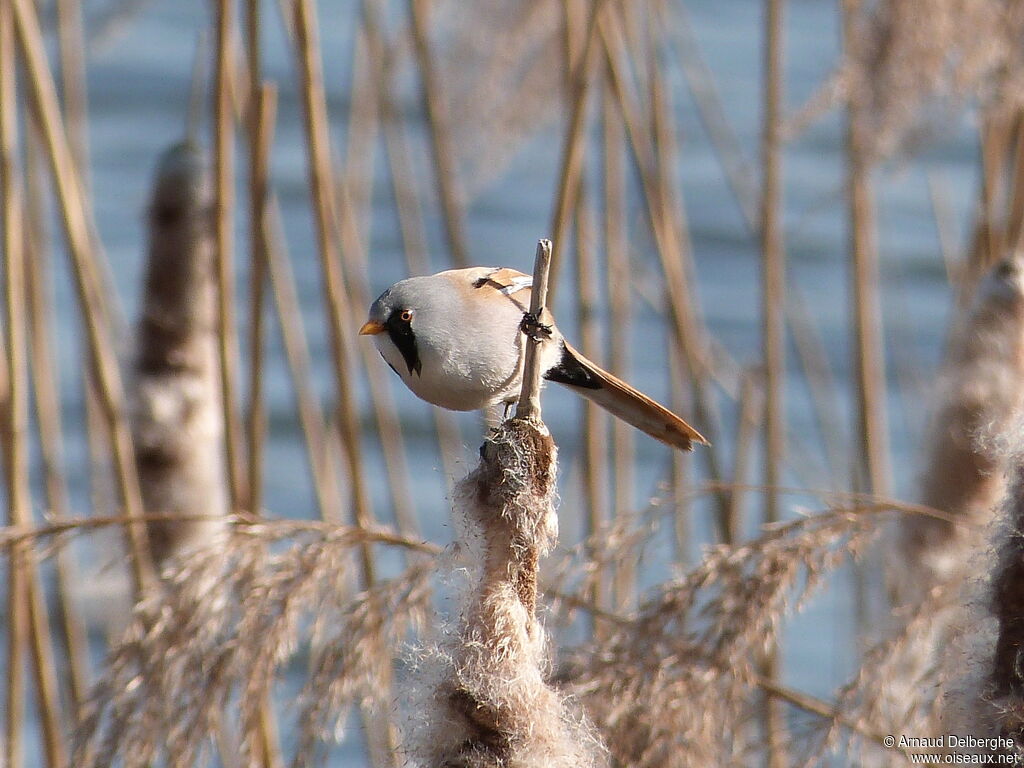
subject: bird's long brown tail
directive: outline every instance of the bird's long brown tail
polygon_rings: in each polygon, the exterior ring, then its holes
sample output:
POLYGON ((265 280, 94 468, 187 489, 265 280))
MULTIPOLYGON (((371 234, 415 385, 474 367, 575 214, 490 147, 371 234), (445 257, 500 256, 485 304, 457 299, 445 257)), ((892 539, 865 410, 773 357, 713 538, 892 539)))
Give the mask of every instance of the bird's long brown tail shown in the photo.
POLYGON ((663 406, 590 361, 565 341, 562 357, 558 365, 547 372, 545 378, 564 385, 599 405, 610 413, 665 444, 685 450, 692 450, 694 443, 707 445, 708 441, 694 428, 663 406))

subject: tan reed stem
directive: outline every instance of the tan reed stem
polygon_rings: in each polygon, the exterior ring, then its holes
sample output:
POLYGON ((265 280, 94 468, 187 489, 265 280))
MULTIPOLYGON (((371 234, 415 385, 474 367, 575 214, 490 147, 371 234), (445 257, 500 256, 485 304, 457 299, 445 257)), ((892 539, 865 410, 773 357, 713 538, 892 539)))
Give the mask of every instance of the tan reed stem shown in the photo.
MULTIPOLYGON (((3 212, 5 343, 7 377, 6 418, 7 518, 13 525, 29 525, 32 519, 28 453, 28 413, 25 312, 25 256, 21 198, 15 159, 17 151, 17 109, 11 14, 0 10, 0 170, 3 212)), ((14 737, 13 728, 21 728, 23 687, 21 666, 24 640, 29 642, 35 675, 35 697, 38 708, 46 765, 50 768, 63 768, 66 758, 61 734, 49 622, 33 556, 28 548, 16 547, 10 552, 9 595, 8 612, 12 614, 8 671, 17 681, 10 685, 7 705, 15 710, 9 717, 8 739, 14 737)), ((21 759, 19 743, 9 756, 11 766, 21 759)))
MULTIPOLYGON (((875 494, 888 495, 891 482, 886 397, 884 346, 879 288, 878 257, 875 236, 876 228, 867 144, 865 108, 860 97, 854 93, 848 104, 846 130, 847 186, 849 209, 851 275, 853 284, 851 313, 854 330, 854 350, 855 390, 857 394, 856 432, 860 445, 859 457, 862 473, 856 484, 875 494)), ((848 49, 852 46, 860 0, 843 0, 843 46, 848 49)))
MULTIPOLYGON (((661 263, 673 322, 672 328, 681 347, 693 388, 694 408, 701 429, 713 443, 704 452, 711 478, 723 478, 720 452, 714 445, 718 419, 709 385, 711 374, 708 356, 704 348, 695 294, 690 285, 690 250, 682 201, 673 191, 670 181, 658 170, 676 167, 670 153, 675 143, 671 112, 666 102, 657 67, 653 68, 651 108, 654 140, 642 127, 635 105, 629 94, 620 64, 624 44, 620 27, 613 17, 599 22, 602 45, 612 86, 639 173, 646 210, 661 263)), ((724 493, 716 497, 719 519, 724 519, 728 505, 728 496, 724 493)))
POLYGON ((56 0, 59 60, 62 102, 73 156, 85 189, 89 188, 87 97, 87 85, 81 0, 56 0))
POLYGON ((238 343, 234 322, 235 314, 233 255, 234 249, 233 222, 234 196, 234 133, 231 78, 233 64, 231 60, 231 38, 235 12, 233 0, 213 0, 215 19, 215 63, 212 122, 215 174, 213 209, 216 237, 217 311, 221 391, 230 504, 232 511, 247 508, 244 492, 242 444, 243 439, 237 411, 238 393, 237 381, 238 343))
POLYGON ((320 517, 326 520, 337 520, 341 507, 341 495, 334 469, 336 455, 332 448, 334 444, 327 436, 324 419, 311 382, 309 354, 289 256, 281 230, 279 203, 272 196, 267 219, 267 257, 272 289, 294 391, 299 418, 302 429, 320 517))
MULTIPOLYGON (((70 248, 78 297, 89 340, 90 360, 106 421, 111 432, 113 453, 122 502, 127 513, 133 516, 141 515, 142 503, 133 462, 132 444, 124 409, 125 398, 117 365, 110 342, 108 326, 102 308, 104 299, 95 257, 90 240, 90 227, 81 185, 69 150, 58 107, 53 80, 47 64, 37 19, 29 0, 13 0, 15 27, 24 62, 32 105, 44 137, 51 173, 56 190, 63 224, 70 248)), ((154 580, 154 574, 144 530, 128 525, 125 532, 131 557, 134 584, 137 593, 154 580)))
MULTIPOLYGON (((7 676, 5 688, 5 714, 4 765, 8 768, 21 768, 24 762, 23 731, 25 685, 24 676, 24 651, 27 643, 28 613, 25 584, 26 569, 24 561, 28 552, 23 547, 11 548, 8 555, 7 592, 7 676)), ((20 213, 16 208, 14 167, 15 159, 15 136, 17 115, 11 7, 3 2, 0 6, 0 183, 5 271, 9 270, 6 263, 20 260, 21 238, 19 229, 20 213)), ((7 525, 23 524, 25 516, 23 510, 25 489, 18 477, 22 457, 21 436, 17 434, 15 401, 16 386, 12 381, 10 339, 5 338, 3 423, 5 448, 4 459, 7 489, 7 525)))
POLYGON ((575 207, 575 200, 580 182, 585 143, 586 106, 590 80, 588 68, 596 41, 598 20, 606 0, 592 0, 582 52, 578 56, 576 68, 572 76, 573 86, 570 101, 570 114, 563 139, 556 197, 556 203, 549 228, 555 249, 552 258, 556 265, 556 279, 553 285, 557 286, 557 259, 562 242, 566 239, 571 214, 575 207))
MULTIPOLYGON (((614 95, 606 78, 603 90, 602 109, 603 172, 604 180, 604 240, 607 263, 607 288, 609 309, 608 358, 611 371, 625 377, 629 367, 629 330, 631 319, 630 293, 631 277, 629 254, 622 125, 615 114, 614 95)), ((634 485, 634 433, 632 428, 622 420, 612 419, 612 446, 614 489, 614 516, 624 515, 632 510, 634 485)), ((617 565, 615 575, 615 604, 618 609, 625 609, 630 604, 635 578, 633 563, 624 561, 617 565)))
MULTIPOLYGON (((779 485, 786 455, 786 429, 785 396, 786 370, 785 339, 785 256, 781 217, 783 208, 781 127, 783 114, 783 79, 784 53, 783 0, 764 0, 765 32, 763 78, 764 100, 761 145, 762 177, 760 221, 760 236, 762 255, 762 304, 761 308, 765 398, 764 483, 771 488, 779 485)), ((767 737, 767 768, 783 768, 788 762, 785 746, 787 729, 784 710, 780 702, 769 698, 764 703, 764 725, 767 737)), ((779 678, 779 650, 774 642, 767 650, 763 668, 765 676, 773 682, 779 678)), ((764 522, 769 525, 778 521, 780 516, 778 496, 771 489, 764 494, 764 522)))
POLYGON ((407 4, 412 38, 421 85, 423 107, 430 136, 435 181, 438 195, 441 203, 447 241, 453 263, 459 267, 469 266, 469 256, 465 237, 455 156, 449 134, 444 94, 429 41, 429 23, 427 17, 427 0, 408 0, 407 4))
POLYGON ((721 98, 716 87, 713 73, 701 55, 699 43, 693 31, 688 12, 683 4, 671 3, 671 16, 662 4, 662 28, 666 30, 673 40, 672 47, 697 108, 697 115, 710 139, 724 171, 731 191, 751 233, 758 232, 759 208, 759 196, 754 169, 744 156, 743 148, 735 134, 724 111, 721 98))
MULTIPOLYGON (((786 373, 785 337, 786 267, 781 217, 783 206, 781 156, 782 152, 781 131, 783 104, 783 0, 765 0, 764 100, 761 145, 762 179, 760 230, 762 257, 762 288, 761 307, 763 356, 765 371, 765 436, 764 481, 767 486, 779 486, 786 453, 785 377, 786 373)), ((774 493, 765 494, 765 522, 772 523, 779 519, 778 500, 774 493)))
MULTIPOLYGON (((327 308, 339 410, 339 424, 352 486, 354 520, 358 526, 372 525, 372 514, 361 463, 359 423, 349 375, 353 358, 351 347, 352 321, 342 280, 333 229, 333 220, 335 208, 326 107, 316 30, 315 10, 309 0, 297 0, 294 7, 295 47, 299 65, 308 155, 308 173, 313 194, 317 236, 327 308)), ((363 577, 367 586, 375 582, 373 560, 369 547, 362 548, 363 577)))
MULTIPOLYGON (((250 226, 250 363, 247 455, 248 509, 251 516, 262 516, 264 442, 266 433, 266 410, 263 381, 265 331, 264 326, 264 312, 267 265, 267 212, 270 150, 272 145, 277 104, 277 91, 274 85, 262 81, 262 51, 260 33, 260 0, 246 0, 245 11, 247 71, 249 88, 247 111, 250 184, 249 188, 250 226)), ((259 746, 263 763, 268 768, 280 768, 283 764, 274 710, 269 698, 261 703, 258 725, 259 746)))
POLYGON ((724 542, 731 545, 738 544, 743 529, 744 517, 743 512, 746 493, 744 489, 749 481, 749 473, 753 452, 764 414, 763 397, 755 371, 747 371, 742 378, 736 438, 733 461, 732 484, 734 488, 730 494, 730 504, 726 524, 724 542))
MULTIPOLYGON (((597 272, 593 210, 589 203, 585 188, 581 188, 577 201, 575 246, 578 299, 577 308, 582 353, 591 359, 598 357, 600 342, 596 312, 599 299, 597 288, 597 272)), ((607 482, 609 477, 607 457, 607 439, 608 421, 600 408, 584 398, 581 404, 584 453, 581 473, 586 509, 586 536, 590 539, 605 526, 609 517, 607 507, 607 482)), ((594 574, 591 597, 596 605, 604 605, 606 601, 604 590, 604 573, 594 574)), ((588 555, 592 562, 601 563, 600 554, 592 549, 588 555)))
POLYGON ((824 341, 815 326, 805 299, 800 290, 795 286, 790 286, 787 307, 790 328, 806 382, 810 390, 817 428, 823 445, 833 484, 837 487, 844 486, 848 468, 845 428, 839 417, 842 411, 838 383, 830 365, 824 341))
MULTIPOLYGON (((689 549, 692 543, 691 528, 691 518, 692 506, 686 490, 692 480, 693 462, 690 456, 680 451, 672 451, 670 469, 670 495, 673 507, 673 553, 676 564, 686 564, 689 560, 689 549)), ((677 337, 668 334, 665 341, 667 355, 671 408, 677 412, 686 412, 693 400, 683 388, 688 373, 677 337)))
MULTIPOLYGON (((50 516, 59 519, 66 517, 69 509, 67 485, 63 469, 64 464, 60 401, 57 385, 59 378, 51 346, 52 332, 48 310, 52 304, 48 276, 49 250, 44 222, 46 213, 42 187, 39 149, 34 139, 34 129, 26 133, 26 149, 28 190, 27 201, 27 308, 30 327, 29 343, 36 421, 38 425, 46 504, 50 516)), ((63 650, 68 669, 66 680, 74 721, 78 719, 87 691, 89 675, 86 631, 74 605, 70 587, 76 570, 70 551, 61 551, 56 558, 56 583, 63 650)))
MULTIPOLYGON (((277 101, 277 88, 269 83, 264 83, 251 94, 250 117, 250 220, 250 369, 248 431, 249 484, 249 511, 254 515, 262 514, 263 449, 266 427, 266 412, 263 383, 264 347, 264 301, 267 268, 266 213, 268 194, 269 156, 273 138, 277 101)), ((258 18, 256 7, 250 6, 249 19, 258 18)), ((250 48, 256 47, 250 41, 250 48)))
MULTIPOLYGON (((368 204, 372 197, 374 154, 379 124, 375 93, 372 83, 372 64, 368 59, 369 44, 364 12, 364 22, 357 35, 354 47, 352 98, 344 170, 338 186, 339 208, 337 217, 344 271, 356 325, 360 323, 359 313, 370 304, 367 249, 364 245, 364 232, 368 231, 373 212, 368 204)), ((359 351, 368 380, 378 437, 384 458, 394 516, 401 530, 407 534, 417 530, 415 506, 410 488, 410 476, 401 424, 395 407, 387 371, 379 365, 375 351, 370 345, 360 344, 359 351)))
MULTIPOLYGON (((360 426, 350 374, 356 356, 351 348, 354 331, 351 311, 340 271, 334 228, 336 211, 326 105, 314 7, 310 0, 296 0, 294 7, 295 51, 298 61, 306 138, 309 180, 313 193, 318 245, 334 366, 340 435, 344 447, 352 494, 352 513, 356 527, 365 528, 372 526, 374 521, 362 465, 360 426)), ((387 719, 382 723, 372 723, 367 735, 371 760, 376 765, 395 765, 397 752, 395 746, 396 736, 391 723, 387 719)), ((372 547, 364 542, 360 547, 362 584, 370 588, 376 581, 376 567, 372 547)), ((391 686, 391 668, 389 664, 381 684, 385 689, 391 686)))
MULTIPOLYGON (((364 2, 364 25, 377 101, 377 108, 383 127, 392 188, 396 204, 407 268, 411 275, 427 274, 429 270, 428 252, 421 205, 416 191, 415 180, 410 178, 411 158, 405 126, 395 108, 392 96, 391 74, 392 70, 381 33, 377 10, 373 2, 364 2)), ((449 490, 458 470, 457 462, 461 453, 461 439, 457 425, 449 411, 431 407, 445 474, 445 482, 449 490)))

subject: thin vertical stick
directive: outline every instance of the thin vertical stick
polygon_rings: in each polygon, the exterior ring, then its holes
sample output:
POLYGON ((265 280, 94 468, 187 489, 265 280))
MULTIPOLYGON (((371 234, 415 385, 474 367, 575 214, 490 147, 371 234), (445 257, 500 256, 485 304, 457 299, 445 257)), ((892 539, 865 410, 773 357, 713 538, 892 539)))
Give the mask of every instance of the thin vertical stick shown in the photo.
POLYGON ((790 328, 805 379, 810 389, 816 424, 824 449, 827 465, 830 471, 832 488, 843 488, 849 465, 845 430, 840 418, 842 406, 838 383, 830 365, 825 344, 812 319, 805 300, 795 286, 790 286, 787 308, 790 328))
POLYGON ((730 125, 715 85, 713 74, 701 55, 685 4, 672 2, 673 15, 663 14, 662 27, 675 37, 673 48, 697 108, 697 114, 717 154, 736 202, 751 232, 756 233, 758 226, 758 192, 753 169, 744 156, 742 146, 730 125))
MULTIPOLYGON (((416 192, 415 181, 410 178, 411 161, 405 127, 395 109, 392 96, 390 59, 385 50, 375 3, 364 1, 364 21, 370 61, 377 99, 377 108, 383 127, 392 188, 396 204, 407 268, 412 275, 429 273, 428 251, 422 218, 422 209, 416 192)), ((457 471, 457 462, 461 449, 461 439, 457 425, 449 411, 431 407, 444 470, 446 485, 450 488, 457 471)))
MULTIPOLYGON (((248 426, 248 507, 251 515, 262 516, 263 466, 263 453, 266 425, 263 379, 264 349, 264 300, 267 266, 267 205, 270 149, 272 145, 277 104, 277 91, 274 85, 260 81, 259 0, 248 0, 246 9, 248 68, 251 87, 249 97, 250 201, 250 376, 248 426)), ((264 765, 273 768, 283 765, 272 703, 267 700, 262 703, 259 721, 259 735, 264 765)))
MULTIPOLYGON (((306 137, 309 179, 314 201, 317 237, 328 317, 338 401, 339 430, 345 453, 351 486, 354 524, 361 529, 373 525, 373 516, 363 470, 361 454, 360 426, 350 375, 355 357, 351 348, 354 330, 340 271, 334 232, 335 201, 330 160, 331 154, 325 97, 316 30, 315 8, 310 0, 296 0, 294 7, 295 52, 298 58, 306 137)), ((395 765, 395 735, 390 722, 376 723, 368 734, 369 751, 374 765, 395 765)), ((377 579, 372 545, 364 543, 360 548, 363 587, 371 587, 377 579)), ((386 688, 391 686, 390 665, 386 679, 379 681, 386 688)))
POLYGON ((309 354, 289 256, 281 231, 280 212, 276 198, 271 198, 266 224, 268 249, 266 253, 277 314, 293 384, 297 408, 307 450, 308 461, 321 518, 328 520, 337 519, 341 505, 341 496, 334 467, 332 443, 328 438, 323 416, 311 383, 309 354))
MULTIPOLYGON (((310 0, 296 0, 294 25, 304 111, 310 185, 313 193, 317 236, 329 323, 340 419, 340 428, 352 486, 354 522, 358 527, 369 527, 373 520, 361 462, 359 424, 349 374, 353 357, 351 349, 352 323, 340 272, 335 239, 333 235, 334 187, 331 181, 330 151, 325 98, 316 32, 315 11, 310 0)), ((368 586, 376 580, 370 545, 361 547, 364 584, 368 586)))
MULTIPOLYGON (((23 56, 31 100, 44 138, 52 177, 56 188, 62 220, 70 248, 80 306, 88 334, 91 364, 98 384, 97 389, 112 437, 113 451, 122 500, 127 516, 134 517, 141 515, 142 505, 134 464, 130 433, 125 416, 125 400, 119 372, 108 338, 109 332, 102 307, 103 294, 90 238, 91 229, 81 187, 66 139, 58 107, 53 80, 47 64, 37 19, 29 0, 12 0, 16 32, 23 56)), ((137 593, 154 580, 154 574, 144 528, 139 525, 126 524, 126 535, 132 562, 132 573, 137 593)))
POLYGON ((575 207, 575 199, 581 180, 581 172, 585 143, 585 121, 589 79, 588 63, 591 59, 597 35, 598 22, 605 0, 592 0, 583 50, 578 56, 576 69, 573 73, 573 92, 570 105, 570 116, 563 139, 556 197, 556 203, 549 229, 552 234, 554 251, 552 258, 557 267, 558 250, 567 232, 571 213, 575 207))
MULTIPOLYGON (((250 324, 250 371, 248 433, 249 484, 248 497, 250 514, 260 515, 262 507, 263 446, 266 424, 262 369, 263 365, 264 327, 264 297, 267 271, 266 216, 270 148, 272 144, 278 92, 272 84, 264 83, 250 93, 250 162, 251 172, 250 195, 250 324)), ((258 59, 258 46, 252 35, 258 35, 258 12, 255 0, 250 0, 248 13, 250 54, 256 61, 250 61, 251 82, 258 83, 258 59)))
MULTIPOLYGON (((23 545, 17 544, 9 550, 7 586, 7 622, 6 737, 4 743, 5 767, 22 768, 24 755, 22 740, 25 689, 24 676, 24 651, 27 640, 28 620, 27 592, 25 588, 26 560, 27 551, 23 545)), ((17 114, 11 7, 8 3, 0 3, 0 194, 2 198, 2 216, 4 256, 8 293, 12 290, 10 264, 19 262, 21 256, 20 214, 17 207, 14 171, 17 114)), ((12 374, 14 352, 10 349, 10 339, 5 339, 5 399, 3 412, 7 493, 6 521, 9 526, 23 523, 26 486, 22 479, 24 458, 17 418, 18 387, 12 374)), ((8 300, 7 309, 8 322, 12 311, 8 300)))
MULTIPOLYGON (((866 150, 864 108, 858 95, 853 93, 848 106, 846 131, 847 173, 847 189, 849 197, 850 252, 853 290, 851 310, 855 336, 854 351, 855 388, 857 396, 856 433, 860 438, 861 489, 880 496, 888 496, 890 484, 888 425, 886 413, 886 381, 880 298, 873 197, 871 186, 869 160, 866 150)), ((843 0, 843 28, 844 44, 847 49, 851 47, 861 0, 843 0)))
POLYGON ((761 222, 760 233, 762 256, 762 287, 761 306, 763 357, 765 372, 765 436, 764 481, 768 488, 765 493, 765 522, 774 523, 779 519, 778 498, 773 489, 780 485, 780 472, 785 460, 785 402, 784 397, 785 375, 785 258, 781 220, 782 206, 781 145, 783 42, 783 0, 765 0, 765 24, 767 36, 764 51, 764 100, 761 144, 762 164, 761 222))
MULTIPOLYGON (((682 199, 676 195, 669 178, 658 170, 676 167, 670 152, 675 143, 671 111, 667 103, 657 67, 652 67, 651 104, 654 141, 642 126, 634 104, 626 90, 625 79, 619 65, 620 53, 624 45, 621 30, 613 17, 599 21, 603 50, 608 67, 609 78, 629 139, 629 145, 639 172, 646 211, 661 263, 672 321, 672 329, 680 346, 693 388, 693 406, 702 430, 713 444, 703 451, 712 481, 719 484, 723 478, 721 458, 715 444, 718 418, 710 385, 710 367, 703 340, 696 297, 690 286, 690 247, 682 199)), ((727 514, 728 494, 723 490, 714 493, 720 521, 727 514)))
POLYGON ((85 189, 89 187, 87 100, 86 101, 87 85, 84 49, 84 33, 80 0, 56 0, 60 76, 62 91, 62 99, 72 153, 85 189))
MULTIPOLYGON (((47 309, 52 304, 48 284, 49 250, 45 235, 45 207, 40 175, 38 151, 31 132, 26 135, 28 179, 27 282, 28 313, 31 330, 29 339, 36 420, 38 425, 45 491, 46 507, 50 515, 58 519, 68 516, 68 493, 63 468, 62 434, 60 400, 57 384, 59 377, 51 347, 52 330, 47 309)), ((75 569, 69 550, 63 547, 55 555, 58 597, 64 654, 68 665, 67 687, 76 722, 88 691, 88 663, 86 631, 76 610, 69 589, 75 569)))
MULTIPOLYGON (((362 24, 354 45, 352 96, 344 172, 338 187, 339 208, 337 217, 344 271, 353 310, 357 312, 370 303, 367 275, 368 260, 363 233, 369 231, 373 211, 368 204, 373 194, 373 164, 379 121, 370 56, 369 33, 364 2, 362 24)), ((375 351, 370 345, 360 344, 359 350, 368 379, 378 436, 384 458, 394 516, 399 529, 406 535, 413 535, 418 530, 405 445, 386 370, 379 365, 375 351)))
POLYGON ((746 371, 742 376, 736 439, 735 445, 729 511, 726 520, 724 542, 730 545, 738 544, 743 530, 745 491, 750 482, 749 470, 763 413, 763 397, 754 371, 746 371))
MULTIPOLYGON (((539 349, 542 339, 527 335, 522 390, 516 409, 515 418, 540 422, 541 418, 540 395, 539 396, 541 373, 539 362, 539 349)), ((531 315, 541 323, 545 319, 541 316, 546 310, 548 298, 549 275, 552 258, 552 244, 550 240, 543 239, 538 241, 534 266, 530 310, 531 315)))
MULTIPOLYGON (((762 167, 761 219, 763 360, 765 371, 765 444, 764 465, 765 495, 764 522, 770 524, 779 521, 778 496, 776 490, 780 483, 786 448, 785 388, 785 257, 782 228, 781 127, 783 104, 783 0, 765 0, 765 33, 763 77, 764 104, 761 145, 762 167)), ((784 768, 787 762, 785 747, 786 733, 783 704, 770 697, 765 697, 764 725, 767 732, 767 768, 784 768)), ((779 671, 778 648, 772 643, 765 656, 764 673, 769 680, 777 679, 779 671)))
MULTIPOLYGON (((673 557, 675 564, 684 566, 689 562, 691 546, 691 521, 692 505, 690 497, 686 492, 693 470, 692 457, 687 453, 680 451, 671 451, 669 485, 673 511, 672 515, 673 557)), ((687 367, 683 359, 683 353, 677 338, 669 334, 665 340, 670 392, 670 407, 676 412, 687 412, 692 403, 692 399, 685 390, 684 383, 687 377, 687 367)))
POLYGON ((230 502, 233 512, 248 507, 243 498, 242 432, 236 409, 238 344, 234 324, 233 216, 234 196, 234 131, 231 98, 231 32, 234 21, 234 0, 214 0, 216 36, 215 84, 213 95, 213 133, 215 180, 213 208, 216 236, 216 254, 220 372, 230 502))
MULTIPOLYGON (((614 95, 606 80, 603 96, 602 108, 604 195, 604 235, 607 263, 607 286, 610 316, 608 333, 610 370, 624 378, 629 366, 630 289, 631 281, 628 247, 622 125, 614 111, 614 95)), ((620 419, 612 419, 613 442, 614 512, 615 517, 629 514, 633 507, 634 473, 634 430, 620 419)), ((615 605, 619 610, 627 609, 633 593, 635 577, 633 562, 625 559, 615 567, 615 605)))
POLYGON ((444 97, 429 42, 426 0, 407 0, 410 27, 421 83, 422 100, 430 136, 437 191, 441 203, 447 241, 453 263, 460 267, 470 266, 462 219, 460 194, 455 158, 448 131, 444 97))
MULTIPOLYGON (((2 180, 3 212, 5 344, 7 377, 6 451, 7 457, 7 519, 11 525, 27 527, 32 525, 31 498, 28 460, 28 413, 25 317, 24 243, 21 206, 14 159, 17 151, 16 121, 17 117, 11 17, 8 10, 0 10, 0 140, 0 176, 2 180)), ((8 706, 15 710, 8 722, 8 738, 13 737, 13 727, 21 728, 23 686, 21 665, 22 645, 26 629, 35 669, 35 693, 43 739, 46 763, 51 768, 62 768, 66 760, 61 737, 49 624, 32 552, 27 545, 17 544, 10 552, 11 573, 8 611, 12 614, 9 659, 9 673, 18 679, 9 690, 8 706)), ((20 762, 20 743, 12 756, 20 762)))
MULTIPOLYGON (((606 492, 607 478, 607 420, 599 407, 587 399, 581 402, 584 454, 581 473, 587 512, 587 538, 593 542, 608 519, 606 492)), ((594 359, 600 346, 596 313, 598 301, 596 278, 597 268, 594 250, 593 216, 585 191, 581 189, 577 204, 575 237, 578 299, 577 303, 581 345, 581 350, 585 356, 594 359)), ((605 605, 603 573, 594 574, 591 598, 595 605, 601 607, 605 605)), ((592 551, 587 554, 592 562, 599 563, 603 560, 598 552, 592 551)))

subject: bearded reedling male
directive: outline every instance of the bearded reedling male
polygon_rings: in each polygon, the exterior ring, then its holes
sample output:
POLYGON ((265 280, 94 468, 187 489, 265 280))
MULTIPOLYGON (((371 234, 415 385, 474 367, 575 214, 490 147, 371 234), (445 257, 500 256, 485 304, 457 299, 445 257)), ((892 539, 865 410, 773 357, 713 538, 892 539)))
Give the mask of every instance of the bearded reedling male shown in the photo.
POLYGON ((509 268, 473 267, 406 279, 392 285, 371 305, 368 320, 359 330, 360 335, 371 335, 379 353, 415 395, 432 404, 454 411, 480 410, 501 404, 507 407, 518 399, 522 381, 526 334, 541 338, 540 363, 543 378, 563 385, 659 441, 680 449, 691 450, 694 443, 708 444, 703 436, 678 416, 579 354, 565 339, 554 324, 546 325, 528 314, 532 277, 509 268))

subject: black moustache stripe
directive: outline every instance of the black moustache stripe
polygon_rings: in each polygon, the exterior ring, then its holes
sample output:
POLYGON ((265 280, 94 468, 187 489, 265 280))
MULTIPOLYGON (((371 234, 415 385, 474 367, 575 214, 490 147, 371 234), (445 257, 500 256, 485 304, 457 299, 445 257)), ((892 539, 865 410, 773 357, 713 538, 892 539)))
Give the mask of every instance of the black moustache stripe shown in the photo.
POLYGON ((419 357, 414 333, 408 325, 399 326, 395 323, 388 323, 388 333, 391 340, 402 356, 408 368, 409 374, 421 375, 422 364, 419 357))

